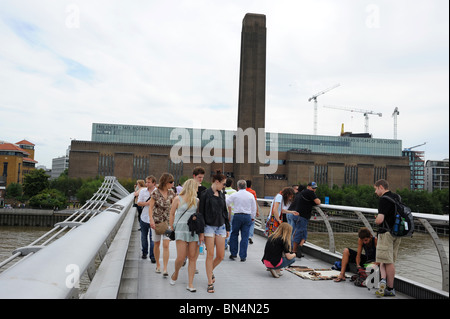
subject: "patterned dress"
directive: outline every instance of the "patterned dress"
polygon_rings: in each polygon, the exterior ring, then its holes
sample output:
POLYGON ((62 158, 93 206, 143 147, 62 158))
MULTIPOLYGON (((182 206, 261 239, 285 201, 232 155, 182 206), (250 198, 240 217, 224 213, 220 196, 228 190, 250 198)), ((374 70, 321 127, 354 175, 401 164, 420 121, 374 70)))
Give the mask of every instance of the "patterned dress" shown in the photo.
POLYGON ((171 206, 172 202, 176 195, 172 189, 168 189, 167 198, 164 198, 159 189, 155 189, 151 194, 151 198, 155 200, 153 211, 153 218, 156 225, 162 222, 169 222, 169 218, 171 206))
POLYGON ((198 234, 191 235, 189 228, 187 223, 191 215, 197 211, 197 205, 192 206, 187 210, 188 204, 179 196, 180 203, 175 213, 174 225, 175 233, 175 240, 181 240, 187 242, 194 242, 199 240, 198 234))

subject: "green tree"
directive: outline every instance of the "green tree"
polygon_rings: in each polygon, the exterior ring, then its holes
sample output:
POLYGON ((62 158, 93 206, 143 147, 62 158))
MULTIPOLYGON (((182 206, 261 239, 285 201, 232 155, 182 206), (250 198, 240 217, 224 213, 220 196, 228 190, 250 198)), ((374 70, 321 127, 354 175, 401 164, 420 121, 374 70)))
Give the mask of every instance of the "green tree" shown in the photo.
MULTIPOLYGON (((335 205, 374 208, 378 207, 379 198, 375 195, 373 186, 369 185, 362 185, 358 186, 352 185, 344 185, 341 187, 335 185, 331 188, 326 185, 319 185, 316 193, 323 203, 326 196, 330 198, 330 204, 335 205)), ((424 191, 412 191, 406 188, 404 189, 394 191, 401 196, 403 202, 410 207, 413 212, 436 214, 448 213, 449 205, 449 189, 440 190, 436 190, 431 193, 424 191)))
POLYGON ((66 174, 62 173, 58 178, 50 181, 50 185, 49 188, 56 189, 61 192, 69 199, 76 197, 76 195, 83 183, 83 180, 80 178, 69 178, 66 174))
POLYGON ((85 182, 83 184, 80 188, 77 193, 77 197, 80 202, 82 205, 93 196, 93 194, 97 192, 97 191, 100 187, 102 185, 103 179, 96 179, 92 180, 88 180, 85 182))
POLYGON ((10 198, 19 199, 23 194, 23 188, 21 184, 17 183, 11 183, 7 186, 6 191, 6 196, 4 196, 8 199, 10 198))
POLYGON ((130 192, 130 193, 135 191, 134 188, 135 183, 136 185, 136 180, 132 180, 131 178, 126 178, 128 179, 120 179, 118 180, 121 185, 128 191, 130 192))
POLYGON ((440 205, 440 209, 442 214, 448 214, 449 212, 449 189, 444 189, 440 190, 434 190, 432 194, 432 197, 433 201, 438 202, 440 205))
POLYGON ((426 191, 417 190, 413 191, 405 188, 396 192, 402 197, 402 201, 406 205, 410 207, 413 212, 427 213, 436 214, 442 214, 442 206, 440 201, 433 200, 433 194, 426 191))
POLYGON ((66 208, 67 204, 67 200, 63 193, 55 189, 45 189, 40 193, 30 198, 29 202, 30 206, 34 208, 51 209, 62 209, 66 208))
POLYGON ((22 202, 24 201, 22 184, 17 183, 12 183, 8 185, 6 189, 6 193, 5 197, 9 204, 12 204, 13 207, 16 207, 18 202, 22 202))
POLYGON ((37 169, 28 174, 24 175, 23 186, 24 194, 27 196, 32 197, 38 194, 49 187, 49 180, 48 180, 50 176, 45 173, 45 170, 41 169, 37 169))

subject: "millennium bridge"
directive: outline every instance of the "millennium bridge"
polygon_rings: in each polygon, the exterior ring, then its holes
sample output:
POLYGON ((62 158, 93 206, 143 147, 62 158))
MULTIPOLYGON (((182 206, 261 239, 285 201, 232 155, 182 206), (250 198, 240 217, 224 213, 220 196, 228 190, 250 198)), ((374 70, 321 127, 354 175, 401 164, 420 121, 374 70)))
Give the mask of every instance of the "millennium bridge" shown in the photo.
MULTIPOLYGON (((263 233, 267 213, 260 216, 256 221, 254 243, 249 245, 247 261, 229 260, 227 251, 225 258, 215 270, 215 293, 211 294, 206 292, 207 282, 204 263, 206 255, 200 255, 197 261, 198 273, 193 280, 198 292, 194 293, 187 291, 187 267, 183 267, 175 285, 170 285, 168 279, 155 272, 156 266, 147 259, 141 259, 140 235, 136 209, 133 205, 134 195, 130 193, 113 177, 106 177, 102 185, 92 198, 63 221, 56 223, 51 230, 25 247, 19 247, 13 251, 10 257, 0 263, 0 299, 67 299, 71 298, 90 299, 212 299, 228 300, 251 299, 376 299, 378 269, 374 269, 372 280, 366 282, 366 288, 357 287, 348 278, 345 282, 337 283, 332 280, 318 280, 306 279, 291 271, 285 270, 280 278, 272 278, 261 262, 266 240, 263 233)), ((424 254, 422 260, 411 260, 411 273, 415 274, 411 279, 396 274, 395 287, 398 295, 393 299, 448 299, 449 279, 448 253, 443 242, 438 235, 437 224, 442 226, 444 238, 448 238, 448 216, 414 213, 416 233, 428 234, 427 240, 432 241, 437 252, 437 261, 429 265, 430 259, 424 254), (420 281, 420 277, 437 276, 441 287, 432 287, 420 281)), ((311 220, 310 225, 326 235, 325 249, 309 242, 304 245, 304 257, 296 259, 294 265, 315 270, 326 270, 343 257, 336 249, 335 238, 344 232, 356 233, 360 226, 368 227, 373 232, 376 209, 330 205, 323 204, 315 208, 317 217, 311 220)), ((169 275, 173 272, 176 255, 175 243, 170 243, 169 275)), ((262 211, 270 205, 271 200, 258 199, 262 211)), ((346 274, 349 278, 357 270, 352 266, 346 274)), ((415 236, 403 240, 414 240, 415 236)))

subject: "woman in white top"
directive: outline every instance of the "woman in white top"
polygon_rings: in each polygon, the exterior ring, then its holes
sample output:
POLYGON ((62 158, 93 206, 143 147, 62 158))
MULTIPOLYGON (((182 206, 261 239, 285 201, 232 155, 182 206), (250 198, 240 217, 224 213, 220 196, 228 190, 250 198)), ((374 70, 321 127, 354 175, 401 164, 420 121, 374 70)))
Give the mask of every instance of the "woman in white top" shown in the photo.
MULTIPOLYGON (((294 197, 294 192, 293 188, 289 187, 286 187, 282 189, 280 193, 276 195, 272 203, 271 211, 274 215, 275 219, 281 224, 283 220, 282 214, 294 214, 294 212, 293 211, 289 211, 288 209, 294 197)), ((270 219, 270 215, 269 213, 268 220, 270 219)))

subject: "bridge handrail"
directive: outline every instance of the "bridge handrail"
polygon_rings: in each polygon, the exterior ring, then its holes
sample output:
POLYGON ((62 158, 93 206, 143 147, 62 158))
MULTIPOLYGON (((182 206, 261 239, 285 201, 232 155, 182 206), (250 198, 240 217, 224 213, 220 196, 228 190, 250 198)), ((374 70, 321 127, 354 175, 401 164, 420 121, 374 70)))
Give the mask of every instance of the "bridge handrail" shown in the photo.
MULTIPOLYGON (((322 204, 314 207, 329 209, 343 210, 352 211, 357 210, 361 212, 374 214, 378 214, 378 210, 373 208, 358 207, 338 205, 322 204)), ((449 215, 423 214, 425 213, 411 212, 415 218, 424 218, 428 220, 433 220, 438 221, 449 222, 449 215)), ((271 204, 273 200, 264 198, 258 198, 257 200, 258 202, 271 204)))
POLYGON ((34 253, 43 248, 56 238, 65 232, 68 233, 97 215, 106 206, 112 206, 108 201, 117 202, 119 199, 110 195, 119 196, 120 199, 129 194, 129 193, 117 180, 114 176, 106 176, 98 191, 79 209, 69 216, 63 221, 55 224, 53 228, 27 246, 16 248, 10 257, 0 263, 0 269, 17 258, 22 256, 26 256, 23 258, 29 258, 34 253))
MULTIPOLYGON (((437 250, 440 261, 442 273, 442 290, 448 292, 449 290, 449 262, 442 242, 433 228, 430 223, 430 221, 446 223, 448 226, 449 220, 449 215, 444 215, 426 214, 413 212, 414 219, 420 222, 431 237, 437 250)), ((375 234, 369 222, 363 213, 377 215, 378 209, 348 206, 321 204, 314 207, 315 211, 320 214, 326 226, 329 238, 329 245, 328 249, 331 253, 335 253, 335 246, 334 235, 329 218, 323 211, 346 211, 355 213, 368 229, 375 235, 375 234)), ((264 230, 267 216, 260 216, 260 225, 264 230)), ((272 203, 273 199, 257 199, 258 202, 267 203, 272 203)))
POLYGON ((95 273, 95 258, 99 255, 103 258, 114 235, 125 216, 129 212, 135 195, 125 190, 114 176, 105 177, 103 184, 87 203, 64 221, 56 224, 54 228, 28 246, 17 249, 10 258, 0 264, 0 266, 21 255, 26 255, 23 259, 0 274, 0 298, 79 298, 79 279, 86 271, 92 281, 95 273), (61 237, 48 244, 52 240, 58 235, 69 228, 71 229, 61 237), (47 239, 43 244, 37 245, 42 239, 47 239), (114 201, 113 205, 107 201, 114 201), (102 210, 106 205, 107 209, 102 210))
MULTIPOLYGON (((320 204, 320 205, 316 207, 328 209, 345 210, 351 211, 356 209, 361 212, 367 213, 378 214, 378 209, 360 207, 344 206, 336 205, 324 204, 320 204)), ((416 218, 424 218, 428 220, 441 221, 445 222, 449 222, 449 216, 447 215, 426 214, 422 213, 412 212, 413 216, 416 218)))
POLYGON ((0 276, 0 298, 34 298, 53 299, 78 298, 79 278, 91 266, 97 255, 104 245, 108 238, 130 208, 135 195, 130 194, 89 221, 35 253, 32 257, 22 261, 4 272, 0 276))

